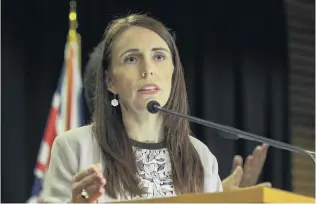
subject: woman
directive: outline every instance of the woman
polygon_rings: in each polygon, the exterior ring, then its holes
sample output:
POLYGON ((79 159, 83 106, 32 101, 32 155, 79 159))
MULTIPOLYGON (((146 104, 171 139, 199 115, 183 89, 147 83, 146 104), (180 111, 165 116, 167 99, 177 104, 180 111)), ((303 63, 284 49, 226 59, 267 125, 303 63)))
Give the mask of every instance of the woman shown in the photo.
MULTIPOLYGON (((246 159, 244 164, 243 159, 240 155, 235 155, 232 164, 231 174, 229 176, 222 180, 223 191, 229 191, 247 187, 259 186, 266 187, 271 187, 271 183, 267 182, 256 185, 264 164, 267 155, 268 145, 264 144, 257 146, 251 154, 246 159)), ((96 70, 99 59, 99 51, 97 47, 91 54, 88 62, 85 68, 84 81, 84 94, 89 113, 92 114, 94 109, 93 100, 94 96, 95 84, 95 80, 96 70)))
POLYGON ((99 201, 104 202, 120 200, 172 196, 178 194, 191 193, 214 192, 222 191, 222 186, 218 173, 218 166, 216 158, 202 142, 190 136, 189 122, 170 115, 158 114, 151 114, 145 109, 148 101, 155 100, 167 108, 184 114, 188 114, 187 96, 182 68, 177 48, 172 37, 166 28, 159 22, 144 15, 131 15, 114 21, 106 29, 104 38, 99 46, 99 62, 96 73, 93 121, 91 125, 69 131, 56 138, 52 149, 50 164, 44 183, 43 195, 45 202, 63 202, 82 203, 99 201))

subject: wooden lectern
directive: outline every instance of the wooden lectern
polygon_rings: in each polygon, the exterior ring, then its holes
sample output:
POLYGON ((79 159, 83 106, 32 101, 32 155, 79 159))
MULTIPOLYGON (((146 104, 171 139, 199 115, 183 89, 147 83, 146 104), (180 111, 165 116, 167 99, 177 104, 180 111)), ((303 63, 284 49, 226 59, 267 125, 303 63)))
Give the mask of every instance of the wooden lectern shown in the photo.
POLYGON ((252 187, 246 188, 242 190, 238 190, 234 191, 217 193, 193 194, 188 194, 179 196, 162 198, 148 199, 126 201, 123 203, 315 203, 315 198, 304 196, 281 190, 273 188, 252 187))

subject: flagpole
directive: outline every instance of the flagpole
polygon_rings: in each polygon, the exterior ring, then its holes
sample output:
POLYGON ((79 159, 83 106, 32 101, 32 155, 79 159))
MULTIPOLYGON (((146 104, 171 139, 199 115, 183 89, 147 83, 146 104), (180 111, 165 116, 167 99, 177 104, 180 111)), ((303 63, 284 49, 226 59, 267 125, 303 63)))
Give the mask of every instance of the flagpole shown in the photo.
POLYGON ((75 0, 71 0, 70 2, 70 6, 69 21, 69 33, 70 37, 75 37, 76 31, 78 26, 77 17, 76 6, 76 2, 75 0))
MULTIPOLYGON (((80 56, 81 54, 81 37, 77 31, 78 26, 77 15, 77 4, 75 0, 71 0, 69 6, 70 4, 69 21, 69 31, 68 36, 70 41, 72 41, 76 40, 78 44, 79 54, 80 56)), ((80 60, 78 61, 79 65, 79 68, 81 68, 81 60, 80 60)), ((80 58, 81 59, 81 55, 80 58)))

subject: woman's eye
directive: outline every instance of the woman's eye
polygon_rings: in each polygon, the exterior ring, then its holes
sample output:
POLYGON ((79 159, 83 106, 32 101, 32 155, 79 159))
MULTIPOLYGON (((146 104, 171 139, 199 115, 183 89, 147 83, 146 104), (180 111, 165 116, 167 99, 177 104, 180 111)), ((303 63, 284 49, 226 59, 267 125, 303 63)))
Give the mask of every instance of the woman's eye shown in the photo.
POLYGON ((136 57, 130 57, 132 56, 125 58, 124 62, 130 64, 136 63, 137 61, 136 57))
POLYGON ((157 54, 153 57, 157 60, 160 61, 165 60, 166 57, 162 54, 157 54))

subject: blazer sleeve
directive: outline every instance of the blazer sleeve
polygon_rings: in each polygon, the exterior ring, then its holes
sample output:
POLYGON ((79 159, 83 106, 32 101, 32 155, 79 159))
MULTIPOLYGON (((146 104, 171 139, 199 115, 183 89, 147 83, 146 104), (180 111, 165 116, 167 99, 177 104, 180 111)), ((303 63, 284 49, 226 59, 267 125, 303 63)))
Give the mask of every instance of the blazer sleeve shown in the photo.
POLYGON ((202 160, 203 163, 205 163, 204 168, 205 179, 204 186, 204 192, 221 192, 223 191, 222 184, 218 171, 218 163, 216 157, 210 152, 208 148, 206 148, 205 152, 205 156, 202 160))
POLYGON ((46 173, 43 186, 43 192, 42 197, 45 202, 61 202, 65 203, 70 201, 72 193, 72 180, 78 169, 78 163, 77 159, 73 150, 67 141, 63 136, 58 136, 54 141, 51 152, 51 157, 49 167, 46 173))

